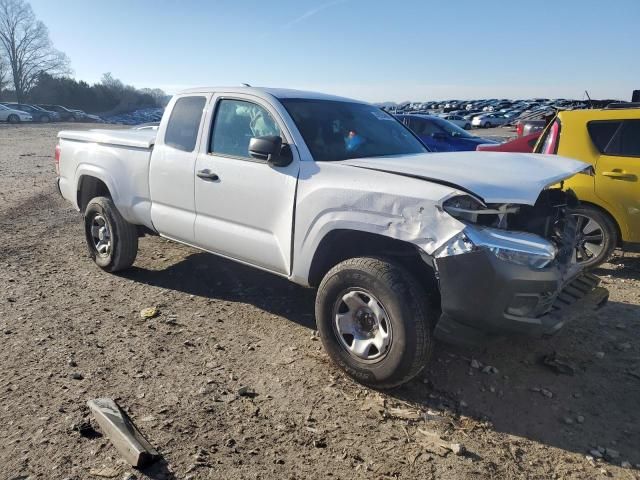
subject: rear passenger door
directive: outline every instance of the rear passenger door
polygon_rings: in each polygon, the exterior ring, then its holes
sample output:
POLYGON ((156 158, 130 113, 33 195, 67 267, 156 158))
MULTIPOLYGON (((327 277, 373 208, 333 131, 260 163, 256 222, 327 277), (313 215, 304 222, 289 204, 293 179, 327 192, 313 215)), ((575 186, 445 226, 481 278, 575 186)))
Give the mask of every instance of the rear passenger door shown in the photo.
POLYGON ((152 154, 149 170, 149 183, 152 221, 156 230, 164 236, 190 244, 194 243, 195 204, 194 199, 194 188, 195 168, 202 132, 202 120, 210 94, 194 94, 174 98, 166 108, 171 112, 168 122, 160 127, 152 154))
POLYGON ((293 148, 293 161, 285 167, 275 167, 262 160, 252 158, 247 151, 251 137, 264 136, 281 136, 284 143, 292 144, 292 138, 275 108, 264 100, 250 95, 235 94, 231 96, 219 95, 214 97, 214 114, 207 128, 206 147, 199 153, 196 166, 195 192, 196 212, 195 234, 197 246, 218 254, 274 272, 285 275, 290 274, 294 207, 299 165, 297 150, 293 148))
POLYGON ((640 242, 640 119, 634 120, 600 121, 589 122, 588 129, 594 144, 601 154, 596 163, 595 194, 614 208, 618 218, 624 218, 627 224, 629 241, 640 242))

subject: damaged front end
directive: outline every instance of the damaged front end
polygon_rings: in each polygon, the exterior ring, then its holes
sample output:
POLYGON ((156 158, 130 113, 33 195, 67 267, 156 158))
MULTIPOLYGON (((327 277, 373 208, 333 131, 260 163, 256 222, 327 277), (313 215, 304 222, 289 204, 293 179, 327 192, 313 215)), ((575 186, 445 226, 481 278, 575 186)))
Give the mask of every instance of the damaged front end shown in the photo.
POLYGON ((465 225, 464 229, 450 239, 432 254, 440 286, 442 315, 436 327, 436 336, 458 343, 478 343, 486 334, 519 333, 542 335, 556 333, 580 307, 592 308, 603 304, 608 297, 607 290, 598 287, 598 277, 583 272, 574 259, 576 236, 576 221, 569 211, 579 203, 573 192, 555 188, 549 188, 542 191, 534 205, 510 204, 486 204, 471 195, 453 196, 442 203, 442 209, 465 225))

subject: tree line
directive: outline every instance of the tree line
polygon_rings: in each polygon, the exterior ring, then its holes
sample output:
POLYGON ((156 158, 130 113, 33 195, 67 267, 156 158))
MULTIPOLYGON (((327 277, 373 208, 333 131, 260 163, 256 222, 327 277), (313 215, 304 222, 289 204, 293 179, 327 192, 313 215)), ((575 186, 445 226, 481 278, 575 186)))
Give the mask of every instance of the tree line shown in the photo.
POLYGON ((118 113, 144 107, 163 106, 168 98, 161 89, 137 89, 116 79, 109 73, 104 74, 100 82, 90 85, 86 82, 71 78, 70 61, 66 55, 53 47, 46 25, 37 19, 29 3, 24 0, 0 0, 0 100, 51 104, 59 104, 93 113, 118 113))

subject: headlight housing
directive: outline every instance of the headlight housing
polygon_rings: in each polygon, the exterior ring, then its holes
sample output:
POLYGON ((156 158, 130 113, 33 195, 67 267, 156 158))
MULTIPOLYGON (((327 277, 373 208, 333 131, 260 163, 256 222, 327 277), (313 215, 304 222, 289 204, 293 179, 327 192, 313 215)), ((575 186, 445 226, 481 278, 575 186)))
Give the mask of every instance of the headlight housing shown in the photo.
POLYGON ((550 242, 534 234, 523 232, 514 232, 490 228, 467 225, 464 230, 451 238, 434 253, 434 258, 439 258, 466 253, 480 249, 486 249, 490 251, 499 259, 509 263, 526 266, 535 269, 543 269, 553 262, 557 254, 557 248, 550 242))

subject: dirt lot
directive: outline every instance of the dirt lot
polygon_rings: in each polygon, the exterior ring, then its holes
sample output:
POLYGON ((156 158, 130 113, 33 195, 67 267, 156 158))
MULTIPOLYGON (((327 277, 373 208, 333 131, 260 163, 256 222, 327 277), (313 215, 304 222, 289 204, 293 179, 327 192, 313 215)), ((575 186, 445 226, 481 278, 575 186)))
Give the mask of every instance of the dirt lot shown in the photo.
POLYGON ((474 479, 497 478, 542 479, 639 478, 640 452, 640 256, 625 256, 597 271, 612 294, 609 306, 572 324, 551 340, 510 339, 475 352, 440 345, 426 374, 400 389, 382 394, 357 385, 332 366, 314 334, 313 292, 276 278, 155 237, 142 239, 135 267, 120 276, 103 273, 87 257, 79 215, 54 190, 53 150, 58 126, 0 126, 0 131, 0 436, 0 479, 92 479, 99 474, 115 478, 192 479, 369 478, 474 479), (116 398, 163 456, 162 462, 141 472, 126 466, 106 437, 80 435, 76 427, 89 417, 85 401, 104 396, 116 398), (557 373, 539 361, 553 351, 575 368, 574 375, 557 373), (141 309, 156 305, 161 315, 148 321, 140 318, 141 309), (458 456, 439 445, 462 444, 467 452, 458 456), (586 458, 586 454, 600 446, 608 460, 586 458), (256 395, 238 396, 241 386, 248 386, 256 395), (482 373, 483 366, 495 366, 495 373, 482 373), (621 462, 630 462, 633 468, 620 468, 621 462))

